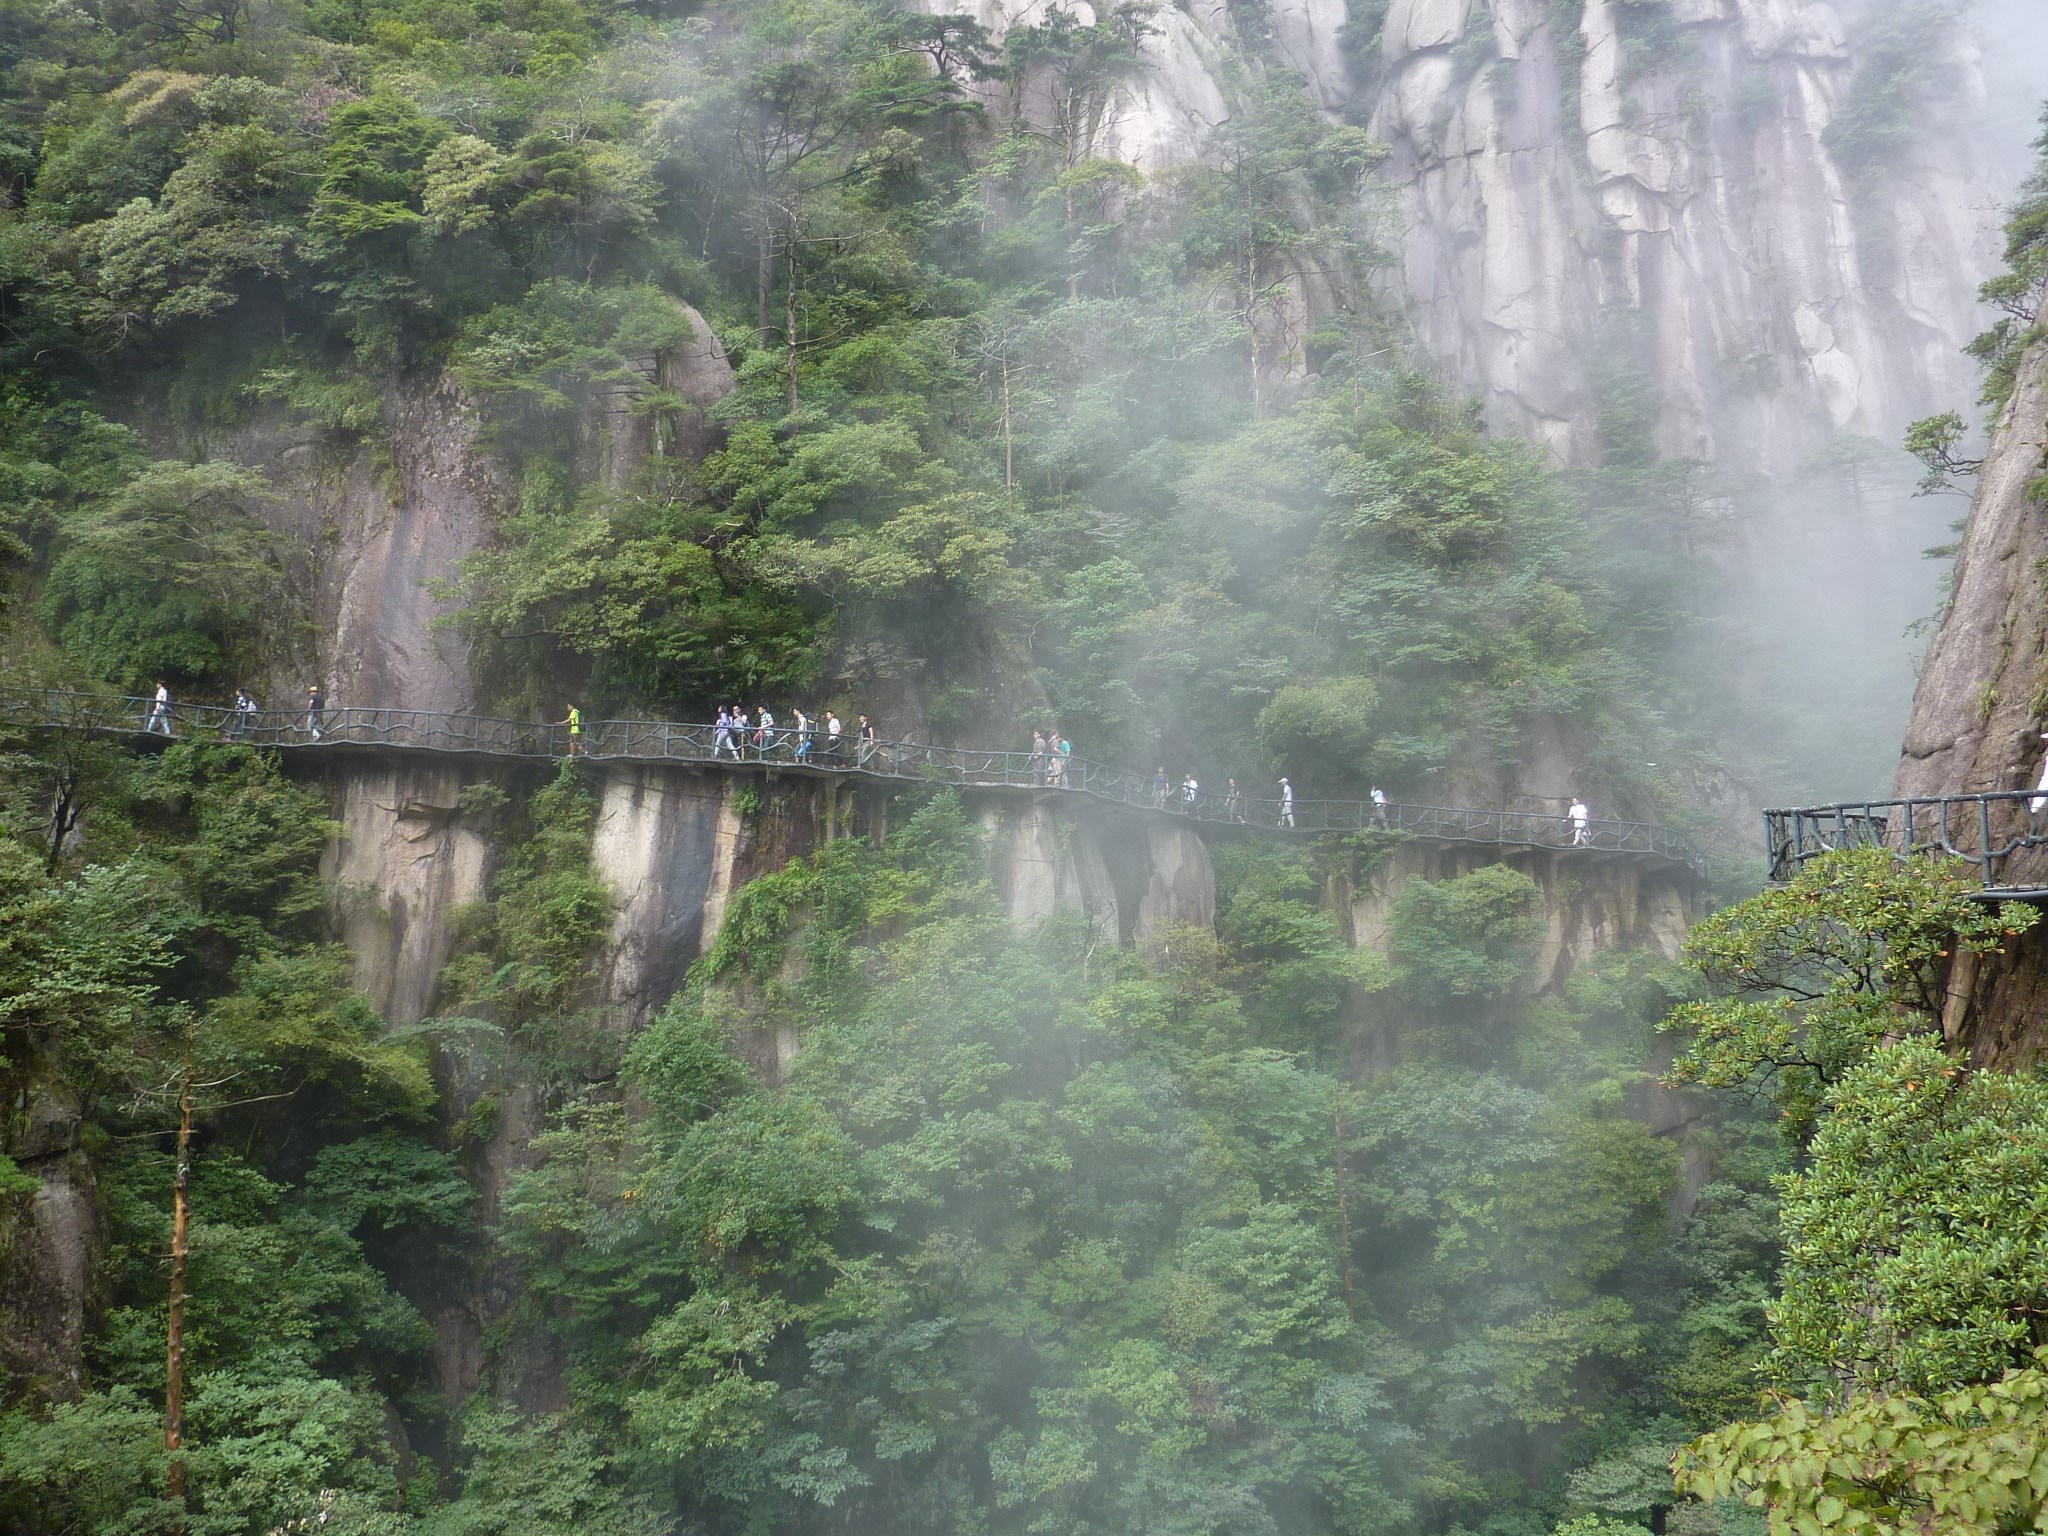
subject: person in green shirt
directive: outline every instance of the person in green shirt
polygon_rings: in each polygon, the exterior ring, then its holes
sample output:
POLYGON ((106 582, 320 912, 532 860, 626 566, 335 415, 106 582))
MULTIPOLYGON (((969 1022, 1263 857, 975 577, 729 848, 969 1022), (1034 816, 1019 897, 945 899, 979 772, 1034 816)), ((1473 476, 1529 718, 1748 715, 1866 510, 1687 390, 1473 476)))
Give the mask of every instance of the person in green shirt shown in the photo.
POLYGON ((581 755, 583 751, 583 740, 580 708, 573 704, 569 708, 564 720, 555 724, 567 726, 569 737, 569 755, 581 755))

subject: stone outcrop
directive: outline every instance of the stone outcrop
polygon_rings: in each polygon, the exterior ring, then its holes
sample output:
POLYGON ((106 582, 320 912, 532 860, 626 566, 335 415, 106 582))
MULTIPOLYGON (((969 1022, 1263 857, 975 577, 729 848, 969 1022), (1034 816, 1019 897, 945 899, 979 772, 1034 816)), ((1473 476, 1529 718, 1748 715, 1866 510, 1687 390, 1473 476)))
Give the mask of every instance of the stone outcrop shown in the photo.
POLYGON ((222 444, 223 453, 262 470, 279 496, 267 516, 288 543, 311 606, 313 655, 298 657, 298 674, 272 675, 263 704, 288 708, 301 699, 307 682, 322 681, 330 705, 468 712, 477 701, 468 645, 458 633, 441 625, 451 606, 435 594, 435 583, 454 579, 464 558, 487 545, 512 494, 483 438, 483 421, 450 380, 440 379, 398 387, 386 402, 386 420, 374 443, 335 442, 311 425, 253 427, 222 444))
POLYGON ((1640 949, 1674 960, 1694 915, 1693 879, 1684 869, 1639 858, 1526 850, 1506 859, 1480 846, 1433 846, 1418 842, 1400 845, 1354 887, 1341 893, 1341 915, 1352 944, 1384 953, 1388 947, 1390 915, 1401 892, 1414 879, 1449 880, 1487 864, 1506 863, 1528 875, 1538 888, 1546 931, 1532 967, 1533 987, 1540 992, 1561 989, 1575 968, 1605 949, 1640 949))
POLYGON ((1969 524, 1957 559, 1949 609, 1927 652, 1894 789, 1900 797, 2032 787, 2039 772, 2048 669, 2048 591, 2044 591, 2048 536, 2041 503, 2029 490, 2048 460, 2048 344, 2037 344, 2020 368, 2018 384, 2000 416, 1976 489, 1969 524))
MULTIPOLYGON (((286 542, 294 574, 311 605, 310 653, 302 636, 278 646, 292 658, 262 683, 262 702, 274 708, 295 705, 311 680, 324 683, 330 705, 463 712, 476 708, 478 693, 468 643, 446 622, 454 606, 436 590, 459 575, 464 558, 489 546, 517 494, 488 439, 483 415, 446 374, 407 381, 388 392, 377 431, 360 440, 331 437, 314 424, 260 421, 213 444, 216 453, 262 470, 277 496, 264 515, 286 542)), ((633 379, 606 383, 589 400, 579 428, 581 471, 593 482, 622 488, 651 457, 693 462, 723 442, 723 430, 708 413, 733 386, 733 368, 703 315, 677 301, 689 336, 677 347, 628 359, 633 379), (681 403, 656 412, 641 403, 654 390, 681 403)))
POLYGON ((715 941, 731 894, 757 875, 781 868, 822 842, 834 812, 827 795, 843 794, 843 786, 813 778, 755 781, 708 769, 654 765, 620 765, 606 773, 592 849, 593 866, 613 892, 614 914, 610 940, 600 964, 597 993, 618 1028, 635 1028, 682 986, 690 965, 715 941))
POLYGON ((1054 791, 1020 805, 1013 796, 991 801, 984 812, 997 888, 1012 919, 1027 926, 1062 911, 1080 912, 1108 941, 1141 942, 1170 925, 1214 926, 1216 891, 1214 870, 1207 848, 1193 826, 1164 817, 1116 811, 1054 791))
POLYGON ((726 352, 705 318, 693 307, 677 300, 676 307, 691 334, 675 349, 629 357, 625 367, 634 378, 609 383, 596 392, 585 437, 584 471, 588 479, 616 488, 624 487, 650 459, 698 460, 724 443, 724 429, 708 413, 734 386, 734 374, 726 352), (644 407, 645 396, 657 391, 682 401, 680 409, 651 411, 644 407))
POLYGON ((80 1103, 63 1081, 52 1051, 22 1052, 0 1077, 9 1100, 0 1147, 38 1187, 31 1192, 0 1196, 0 1392, 9 1403, 24 1399, 60 1402, 76 1398, 83 1385, 82 1349, 99 1243, 92 1167, 80 1144, 80 1103))
MULTIPOLYGON (((2048 464, 2048 343, 2037 343, 2028 354, 1994 433, 1955 570, 1951 606, 1927 653, 1894 788, 1898 796, 1931 796, 2032 788, 2041 775, 2048 718, 2048 515, 2036 485, 2048 464)), ((1966 1038, 1978 1060, 2035 1060, 2048 1053, 2048 934, 2035 931, 2013 944, 2005 954, 1960 967, 1950 983, 1949 1034, 1966 1038)), ((2008 881, 2048 887, 2048 850, 2030 849, 2013 854, 2005 866, 2008 881)), ((2018 833, 2018 811, 2004 811, 2005 832, 2018 833)))
POLYGON ((363 759, 351 762, 335 774, 338 835, 327 855, 322 873, 336 898, 343 936, 354 958, 355 981, 390 1023, 415 1023, 431 1013, 441 971, 453 949, 457 911, 484 896, 490 849, 485 839, 462 819, 459 802, 461 787, 482 774, 457 764, 363 759))

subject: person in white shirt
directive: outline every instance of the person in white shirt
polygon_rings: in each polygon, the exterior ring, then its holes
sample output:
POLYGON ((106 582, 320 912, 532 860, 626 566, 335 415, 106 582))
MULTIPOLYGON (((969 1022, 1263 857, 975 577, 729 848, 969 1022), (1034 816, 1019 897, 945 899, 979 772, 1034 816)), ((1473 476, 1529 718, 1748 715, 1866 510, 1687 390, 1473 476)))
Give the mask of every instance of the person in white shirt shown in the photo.
POLYGON ((170 713, 171 697, 166 683, 160 679, 155 690, 153 703, 145 721, 145 734, 160 730, 167 737, 171 737, 170 713))
POLYGON ((1284 776, 1278 780, 1280 791, 1280 805, 1278 825, 1284 828, 1291 828, 1295 827, 1294 806, 1294 796, 1289 779, 1284 776))
POLYGON ((1572 832, 1572 845, 1577 846, 1587 845, 1590 841, 1589 824, 1589 809, 1583 801, 1574 796, 1568 811, 1568 817, 1572 832))
POLYGON ((1376 784, 1370 788, 1370 800, 1373 807, 1372 813, 1374 825, 1385 830, 1388 826, 1387 808, 1388 804, 1385 792, 1376 784))

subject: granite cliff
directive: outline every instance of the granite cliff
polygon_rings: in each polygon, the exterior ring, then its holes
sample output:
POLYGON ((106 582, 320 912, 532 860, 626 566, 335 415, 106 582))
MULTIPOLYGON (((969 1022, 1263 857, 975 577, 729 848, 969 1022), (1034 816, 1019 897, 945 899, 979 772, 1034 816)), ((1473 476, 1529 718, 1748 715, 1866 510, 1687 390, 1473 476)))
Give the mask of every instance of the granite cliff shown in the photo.
MULTIPOLYGON (((1254 32, 1221 0, 1157 8, 1138 68, 1118 84, 1093 150, 1153 174, 1203 155, 1229 111, 1225 58, 1254 55, 1299 72, 1319 109, 1361 124, 1391 151, 1382 170, 1389 266, 1374 275, 1447 378, 1483 399, 1491 424, 1544 442, 1567 461, 1599 458, 1603 390, 1648 387, 1657 450, 1788 475, 1838 433, 1895 441, 1906 422, 1973 392, 1961 346, 1977 327, 1973 291, 1988 270, 1999 173, 1983 159, 1985 97, 1976 40, 1960 19, 1928 31, 1917 91, 1858 50, 1884 6, 1822 0, 1579 0, 1562 5, 1535 0, 1272 0, 1254 32), (1912 129, 1873 148, 1852 131, 1883 93, 1912 129)), ((1279 278, 1293 290, 1294 339, 1337 304, 1344 278, 1298 262, 1279 278)), ((994 33, 1041 18, 1042 0, 983 0, 968 9, 994 33)), ((990 88, 997 112, 1031 115, 1043 105, 1029 82, 1012 96, 990 88)), ((1274 348, 1268 366, 1283 379, 1306 366, 1298 346, 1274 348)))

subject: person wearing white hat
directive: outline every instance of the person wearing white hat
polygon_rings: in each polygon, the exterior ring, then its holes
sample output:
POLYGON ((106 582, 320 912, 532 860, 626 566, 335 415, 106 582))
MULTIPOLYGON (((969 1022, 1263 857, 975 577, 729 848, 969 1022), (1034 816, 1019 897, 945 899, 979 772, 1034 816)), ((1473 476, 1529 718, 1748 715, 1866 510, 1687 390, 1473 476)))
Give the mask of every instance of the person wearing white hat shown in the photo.
POLYGON ((1278 780, 1280 791, 1280 804, 1278 826, 1291 829, 1295 826, 1294 807, 1294 795, 1288 778, 1282 777, 1278 780))

